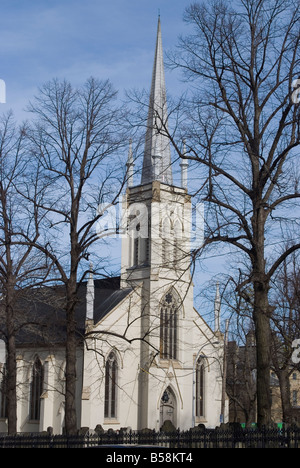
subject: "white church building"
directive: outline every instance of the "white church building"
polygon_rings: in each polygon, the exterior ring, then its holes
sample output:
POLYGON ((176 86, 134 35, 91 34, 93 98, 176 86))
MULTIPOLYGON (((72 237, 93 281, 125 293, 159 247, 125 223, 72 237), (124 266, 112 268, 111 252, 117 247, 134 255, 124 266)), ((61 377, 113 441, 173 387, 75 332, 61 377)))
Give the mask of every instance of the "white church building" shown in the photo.
MULTIPOLYGON (((199 424, 211 427, 219 426, 222 403, 222 388, 224 339, 220 329, 220 299, 217 291, 215 305, 215 329, 211 329, 194 306, 194 292, 190 268, 191 200, 188 191, 187 164, 182 162, 181 187, 173 184, 170 144, 159 128, 159 122, 166 120, 167 110, 160 20, 159 19, 150 97, 142 174, 138 184, 134 184, 134 166, 131 149, 128 158, 128 184, 123 202, 124 219, 120 277, 100 280, 90 275, 88 280, 79 287, 80 302, 76 312, 78 332, 86 337, 77 351, 77 408, 78 426, 93 429, 100 424, 104 430, 129 427, 134 430, 146 428, 159 430, 165 421, 171 421, 175 428, 186 430, 199 424)), ((18 432, 39 432, 51 427, 56 435, 64 431, 64 379, 65 359, 63 313, 58 307, 59 301, 45 300, 38 294, 31 312, 41 317, 39 332, 34 330, 18 337, 18 383, 17 387, 18 405, 18 432), (55 336, 55 341, 46 339, 49 333, 55 336)), ((0 433, 7 430, 5 403, 5 364, 1 363, 0 376, 0 433)), ((50 294, 61 294, 62 289, 58 288, 50 294)))

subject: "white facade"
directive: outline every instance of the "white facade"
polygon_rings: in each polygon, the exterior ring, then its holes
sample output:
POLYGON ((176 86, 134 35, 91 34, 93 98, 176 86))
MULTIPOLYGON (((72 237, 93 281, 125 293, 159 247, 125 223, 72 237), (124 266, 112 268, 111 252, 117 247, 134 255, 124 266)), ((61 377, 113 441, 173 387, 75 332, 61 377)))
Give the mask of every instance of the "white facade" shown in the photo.
MULTIPOLYGON (((159 430, 165 421, 170 420, 177 429, 186 430, 200 423, 212 428, 220 424, 222 389, 223 337, 218 328, 213 332, 193 306, 193 286, 190 270, 191 199, 187 191, 187 167, 183 165, 183 187, 175 187, 172 183, 172 172, 169 163, 170 152, 159 135, 150 131, 152 142, 146 141, 144 163, 144 183, 135 187, 133 183, 131 147, 128 162, 130 178, 123 203, 125 236, 122 245, 120 296, 97 320, 95 311, 99 305, 93 290, 93 279, 91 274, 87 285, 86 306, 86 341, 84 346, 78 350, 77 363, 77 404, 78 426, 93 429, 100 424, 104 430, 129 427, 133 430, 147 428, 159 430)), ((23 432, 45 431, 50 426, 57 435, 64 430, 64 348, 55 348, 50 351, 45 348, 35 349, 25 347, 19 349, 18 366, 18 431, 23 432), (31 421, 33 366, 37 358, 43 368, 43 389, 40 399, 39 419, 31 421)), ((152 81, 153 94, 165 99, 160 23, 159 21, 154 71, 152 81)), ((2 410, 0 414, 0 432, 6 431, 6 421, 2 410)), ((153 122, 154 107, 149 106, 148 122, 153 122)), ((165 102, 158 102, 154 110, 165 107, 165 102)))
MULTIPOLYGON (((64 426, 64 399, 65 379, 64 375, 65 367, 65 350, 57 348, 51 351, 45 347, 35 348, 28 347, 19 350, 17 358, 17 432, 39 432, 46 431, 48 427, 52 427, 55 434, 62 434, 64 426), (35 361, 39 361, 43 370, 43 385, 39 400, 39 417, 32 417, 31 413, 33 376, 35 361)), ((82 381, 83 357, 82 350, 78 350, 77 357, 77 368, 78 382, 82 381)), ((7 432, 7 419, 3 406, 0 413, 0 432, 7 432)), ((81 386, 79 385, 77 391, 77 410, 79 418, 81 413, 81 386)), ((2 391, 3 375, 3 364, 0 363, 0 388, 2 391)), ((0 400, 2 405, 4 395, 0 395, 0 400)))
POLYGON ((159 430, 165 420, 170 419, 176 427, 185 430, 200 422, 213 428, 219 424, 221 407, 223 336, 212 331, 193 307, 193 286, 190 273, 189 245, 191 202, 185 190, 154 181, 150 184, 128 189, 125 199, 131 218, 131 231, 143 221, 139 215, 134 223, 135 210, 140 213, 142 208, 147 215, 146 220, 150 219, 150 246, 146 246, 149 238, 134 237, 132 233, 123 239, 121 285, 125 287, 132 286, 133 290, 126 299, 95 325, 91 324, 89 329, 91 338, 89 345, 90 351, 85 351, 85 374, 83 386, 82 426, 93 427, 100 423, 104 429, 127 427, 134 429, 150 428, 159 430), (113 350, 116 356, 118 366, 116 416, 105 418, 104 398, 105 392, 105 374, 104 367, 106 359, 113 350), (161 317, 168 293, 174 302, 177 316, 176 334, 173 338, 173 348, 177 350, 174 359, 163 355, 163 341, 161 317), (196 358, 204 363, 203 415, 196 414, 196 358), (164 209, 159 209, 160 204, 172 207, 170 218, 171 227, 167 237, 161 235, 160 226, 169 219, 160 219, 165 214, 164 209), (120 336, 103 340, 102 330, 109 330, 120 336), (180 221, 181 233, 176 240, 173 227, 180 221), (163 403, 162 398, 166 389, 169 394, 169 402, 163 403), (164 249, 169 251, 165 259, 164 249), (96 356, 95 347, 100 355, 96 356))

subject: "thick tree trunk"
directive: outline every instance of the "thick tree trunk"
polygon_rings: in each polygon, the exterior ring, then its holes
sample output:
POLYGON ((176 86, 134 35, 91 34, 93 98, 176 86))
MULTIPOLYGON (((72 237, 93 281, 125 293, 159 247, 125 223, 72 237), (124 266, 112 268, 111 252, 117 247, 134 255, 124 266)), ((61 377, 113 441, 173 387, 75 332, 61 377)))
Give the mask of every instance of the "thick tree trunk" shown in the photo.
POLYGON ((270 361, 271 357, 270 340, 270 320, 268 314, 268 307, 264 308, 263 304, 267 302, 267 291, 258 291, 259 287, 256 283, 255 286, 255 300, 256 304, 254 312, 254 318, 256 334, 256 346, 257 368, 257 422, 259 427, 268 426, 271 421, 271 406, 270 383, 270 361))
MULTIPOLYGON (((266 267, 264 245, 265 241, 265 231, 266 213, 261 204, 262 195, 260 187, 256 189, 257 196, 253 211, 254 215, 252 219, 253 233, 253 243, 255 247, 255 253, 253 257, 253 276, 254 298, 254 304, 253 317, 255 325, 256 343, 257 373, 257 422, 259 427, 269 426, 271 421, 271 405, 270 382, 271 348, 270 307, 268 297, 269 289, 269 281, 265 269, 266 267)), ((254 177, 254 181, 259 179, 254 177)))
MULTIPOLYGON (((76 221, 74 221, 75 228, 71 225, 71 231, 70 235, 71 241, 71 261, 70 276, 66 288, 66 329, 67 333, 66 342, 66 384, 65 407, 65 427, 67 435, 73 435, 77 433, 76 389, 77 340, 76 333, 75 311, 77 303, 77 265, 79 253, 78 252, 78 238, 76 230, 76 221)), ((78 216, 78 207, 73 205, 72 210, 73 215, 72 219, 76 220, 78 216)))
MULTIPOLYGON (((74 314, 76 299, 76 291, 74 291, 74 285, 70 286, 71 292, 68 294, 66 315, 67 323, 66 359, 66 383, 65 406, 65 428, 67 435, 73 435, 77 433, 76 395, 76 351, 77 347, 76 338, 76 326, 74 314)), ((75 282, 75 289, 76 287, 76 280, 75 282)))
POLYGON ((8 426, 8 434, 15 434, 17 431, 17 407, 16 384, 16 376, 17 372, 16 365, 16 352, 15 339, 14 334, 8 337, 7 343, 7 347, 6 378, 7 378, 6 383, 7 406, 8 426))
POLYGON ((6 389, 7 405, 8 427, 8 434, 15 434, 17 431, 17 401, 16 390, 17 376, 16 353, 15 327, 14 308, 12 302, 12 292, 11 290, 12 286, 8 286, 6 296, 6 323, 7 341, 6 348, 7 352, 6 369, 6 389))
POLYGON ((280 370, 278 374, 280 390, 282 407, 282 421, 287 424, 291 424, 292 422, 292 411, 290 395, 290 380, 289 369, 285 368, 280 370))

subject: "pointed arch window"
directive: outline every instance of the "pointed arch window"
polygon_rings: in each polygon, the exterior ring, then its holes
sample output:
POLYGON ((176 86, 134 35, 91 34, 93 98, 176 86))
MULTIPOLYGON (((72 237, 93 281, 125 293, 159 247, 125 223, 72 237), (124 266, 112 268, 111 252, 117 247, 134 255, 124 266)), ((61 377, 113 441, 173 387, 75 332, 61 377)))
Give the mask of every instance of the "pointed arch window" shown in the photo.
POLYGON ((114 352, 111 352, 107 360, 105 368, 105 399, 104 418, 117 418, 117 389, 118 367, 117 360, 114 352))
POLYGON ((180 259, 181 261, 183 257, 182 246, 181 248, 182 242, 182 237, 183 231, 181 222, 178 219, 174 224, 174 231, 173 252, 173 259, 174 265, 177 269, 180 265, 179 266, 180 259))
MULTIPOLYGON (((134 239, 134 264, 135 266, 139 265, 140 255, 140 239, 138 235, 136 235, 136 237, 134 239)), ((138 234, 140 230, 140 225, 139 223, 136 227, 136 230, 138 234)))
POLYGON ((198 418, 204 417, 205 399, 205 369, 203 360, 200 358, 197 363, 196 366, 196 399, 195 403, 196 403, 195 413, 198 418))
POLYGON ((30 387, 30 420, 39 420, 40 418, 41 396, 43 392, 44 380, 44 369, 42 364, 39 358, 36 358, 33 365, 32 372, 32 377, 30 387))
POLYGON ((137 266, 148 265, 150 262, 151 249, 150 244, 151 222, 150 218, 148 218, 148 226, 146 227, 142 224, 138 223, 135 228, 135 234, 133 240, 133 266, 137 266))
POLYGON ((145 242, 146 248, 145 246, 146 252, 146 264, 149 265, 150 265, 151 257, 151 241, 150 243, 151 235, 151 218, 149 215, 148 220, 148 234, 145 240, 145 242))
POLYGON ((174 295, 170 292, 166 294, 163 302, 160 307, 160 357, 163 359, 178 359, 178 304, 174 297, 174 295))
POLYGON ((172 241, 171 239, 172 235, 172 229, 170 220, 167 216, 163 221, 160 227, 160 231, 162 242, 162 266, 167 267, 171 259, 172 241))

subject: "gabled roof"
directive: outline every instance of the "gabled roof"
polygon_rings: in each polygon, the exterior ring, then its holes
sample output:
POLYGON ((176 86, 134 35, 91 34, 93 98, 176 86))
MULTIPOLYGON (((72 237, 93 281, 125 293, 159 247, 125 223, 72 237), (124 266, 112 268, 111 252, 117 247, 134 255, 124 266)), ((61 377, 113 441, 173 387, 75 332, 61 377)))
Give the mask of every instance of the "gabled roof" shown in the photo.
POLYGON ((99 322, 101 320, 112 310, 121 302, 123 301, 132 290, 131 288, 127 288, 125 289, 121 289, 111 292, 111 293, 104 301, 100 301, 96 302, 94 313, 94 322, 95 324, 99 322))
MULTIPOLYGON (((16 335, 17 347, 23 347, 51 346, 65 343, 66 339, 66 320, 64 308, 65 298, 65 291, 64 286, 56 286, 54 287, 46 287, 33 289, 26 293, 20 294, 16 308, 16 325, 17 333, 16 335)), ((120 277, 94 280, 95 293, 94 310, 94 323, 98 322, 115 307, 130 293, 131 289, 120 289, 120 277)), ((87 282, 82 282, 78 287, 78 302, 75 311, 76 329, 78 340, 81 342, 85 332, 86 314, 86 300, 87 282)), ((5 321, 4 312, 0 310, 0 338, 5 336, 5 321)))

